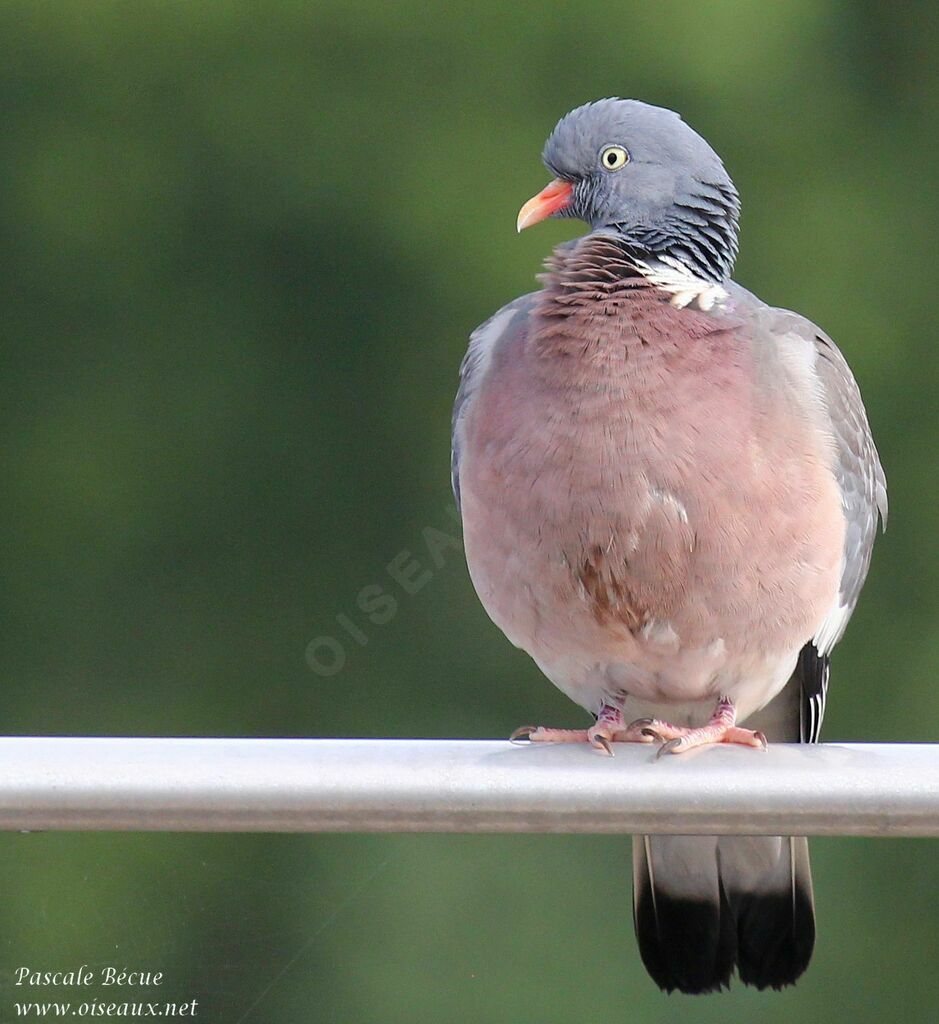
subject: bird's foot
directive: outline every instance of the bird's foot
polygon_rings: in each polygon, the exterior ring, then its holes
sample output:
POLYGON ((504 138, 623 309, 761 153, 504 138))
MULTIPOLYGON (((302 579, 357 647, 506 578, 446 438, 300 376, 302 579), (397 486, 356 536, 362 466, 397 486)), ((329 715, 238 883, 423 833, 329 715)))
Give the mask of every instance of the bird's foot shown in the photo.
MULTIPOLYGON (((518 728, 509 737, 510 741, 526 739, 530 742, 576 743, 585 742, 609 756, 613 756, 612 742, 617 741, 631 740, 630 727, 626 726, 621 710, 608 705, 603 705, 595 724, 588 729, 560 729, 529 725, 518 728)), ((643 740, 643 742, 652 742, 651 737, 643 740)))
POLYGON ((638 731, 648 737, 647 742, 656 739, 665 741, 656 756, 681 753, 692 748, 711 744, 728 743, 766 749, 767 741, 763 733, 735 726, 736 710, 732 700, 722 695, 707 725, 695 728, 675 726, 657 719, 641 719, 634 722, 627 728, 631 731, 638 731))

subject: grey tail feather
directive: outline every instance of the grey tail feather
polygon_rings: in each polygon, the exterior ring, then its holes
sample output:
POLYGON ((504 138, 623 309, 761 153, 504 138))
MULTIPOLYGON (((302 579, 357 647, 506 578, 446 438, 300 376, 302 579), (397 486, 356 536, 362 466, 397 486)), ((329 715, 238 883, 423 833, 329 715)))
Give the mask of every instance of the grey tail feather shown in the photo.
POLYGON ((652 978, 663 990, 697 994, 713 992, 729 986, 735 967, 742 982, 760 989, 778 989, 794 983, 806 969, 811 958, 815 936, 814 903, 807 843, 804 838, 774 837, 724 837, 634 836, 634 919, 641 958, 652 978))

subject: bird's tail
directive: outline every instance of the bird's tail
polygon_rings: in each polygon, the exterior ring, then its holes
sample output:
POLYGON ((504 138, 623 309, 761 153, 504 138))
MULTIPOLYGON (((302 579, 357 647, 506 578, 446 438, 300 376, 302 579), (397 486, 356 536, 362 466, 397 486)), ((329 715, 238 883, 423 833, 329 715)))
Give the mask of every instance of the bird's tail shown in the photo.
POLYGON ((654 981, 664 990, 694 994, 715 991, 728 986, 735 967, 742 982, 760 988, 780 988, 794 983, 809 965, 815 938, 814 902, 807 841, 801 837, 764 837, 638 836, 633 839, 634 885, 634 919, 641 958, 654 981))

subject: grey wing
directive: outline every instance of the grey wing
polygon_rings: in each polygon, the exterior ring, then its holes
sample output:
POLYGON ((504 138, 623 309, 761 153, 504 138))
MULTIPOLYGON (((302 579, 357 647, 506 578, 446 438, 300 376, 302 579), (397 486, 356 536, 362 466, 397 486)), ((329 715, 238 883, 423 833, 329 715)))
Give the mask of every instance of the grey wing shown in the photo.
POLYGON ((529 316, 539 293, 530 293, 510 302, 472 332, 468 349, 460 366, 460 381, 454 405, 452 419, 451 477, 454 495, 458 510, 460 506, 460 487, 459 476, 460 456, 463 440, 463 418, 491 364, 494 352, 504 344, 524 331, 529 316))
POLYGON ((815 369, 823 387, 824 397, 836 448, 835 476, 840 487, 846 524, 841 583, 838 602, 815 637, 815 644, 821 654, 828 654, 841 637, 857 602, 868 571, 879 519, 886 526, 888 507, 885 475, 873 439, 862 399, 856 382, 846 361, 832 340, 805 320, 812 331, 817 356, 815 369))
POLYGON ((886 526, 888 506, 885 475, 874 443, 860 391, 848 364, 832 339, 805 317, 787 310, 770 307, 733 281, 727 286, 732 297, 741 308, 749 311, 776 342, 777 354, 788 367, 798 369, 793 376, 799 378, 807 369, 809 376, 800 382, 804 400, 818 406, 823 428, 828 430, 834 442, 835 457, 832 469, 841 493, 846 530, 839 597, 812 641, 819 654, 826 658, 842 635, 857 602, 868 571, 879 519, 886 526))
POLYGON ((859 388, 844 357, 831 339, 807 319, 785 310, 773 310, 775 332, 804 344, 817 382, 821 408, 834 442, 835 460, 832 468, 841 493, 846 529, 839 594, 813 639, 802 649, 793 677, 800 695, 799 731, 802 742, 817 742, 825 709, 830 669, 829 662, 831 651, 841 638, 856 605, 869 568, 879 518, 885 527, 887 516, 886 479, 873 439, 859 388))

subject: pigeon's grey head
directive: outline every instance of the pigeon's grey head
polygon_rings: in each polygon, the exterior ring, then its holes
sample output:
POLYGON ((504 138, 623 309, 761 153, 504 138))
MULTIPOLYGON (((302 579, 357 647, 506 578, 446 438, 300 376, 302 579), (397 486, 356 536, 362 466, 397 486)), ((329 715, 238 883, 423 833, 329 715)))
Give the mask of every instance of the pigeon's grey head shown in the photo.
POLYGON ((608 98, 578 107, 560 120, 545 144, 542 161, 557 178, 521 208, 518 220, 519 230, 550 216, 575 217, 588 223, 593 230, 619 234, 640 255, 678 259, 696 275, 717 282, 729 277, 737 251, 739 204, 736 188, 715 151, 673 111, 633 100, 608 98))

